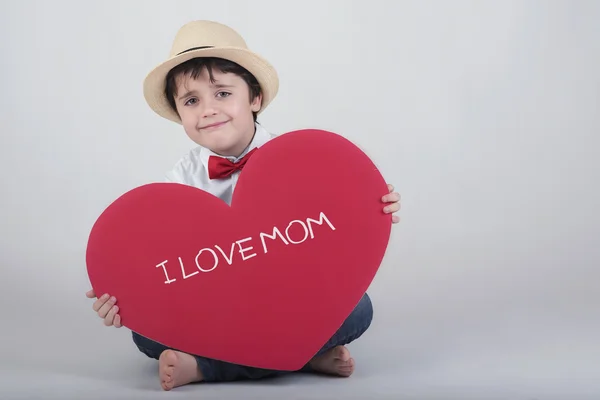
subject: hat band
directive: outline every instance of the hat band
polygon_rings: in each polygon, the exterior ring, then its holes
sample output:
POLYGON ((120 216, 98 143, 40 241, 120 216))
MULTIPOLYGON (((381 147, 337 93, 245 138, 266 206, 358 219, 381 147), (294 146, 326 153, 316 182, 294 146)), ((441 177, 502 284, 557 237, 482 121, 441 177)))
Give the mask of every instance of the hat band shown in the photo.
POLYGON ((201 49, 212 48, 215 46, 199 46, 201 47, 196 47, 190 48, 179 53, 176 55, 180 55, 191 51, 201 49))

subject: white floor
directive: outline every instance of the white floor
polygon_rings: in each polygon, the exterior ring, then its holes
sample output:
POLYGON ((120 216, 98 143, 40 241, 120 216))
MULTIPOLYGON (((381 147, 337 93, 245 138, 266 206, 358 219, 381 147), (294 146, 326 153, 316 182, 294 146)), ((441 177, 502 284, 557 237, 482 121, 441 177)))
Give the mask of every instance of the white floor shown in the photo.
POLYGON ((432 400, 436 399, 459 400, 546 400, 598 399, 598 383, 581 388, 577 383, 532 381, 530 385, 522 385, 511 382, 481 383, 476 377, 471 381, 457 381, 453 383, 441 383, 433 376, 429 381, 415 382, 401 376, 401 369, 385 371, 376 375, 360 370, 351 378, 341 379, 307 376, 292 376, 265 381, 221 384, 196 384, 175 389, 167 394, 160 389, 153 366, 145 362, 130 362, 96 375, 75 370, 63 371, 24 369, 9 369, 1 371, 0 399, 18 399, 163 399, 167 396, 180 399, 301 399, 381 399, 432 400))
POLYGON ((382 307, 370 330, 358 341, 349 346, 357 362, 356 373, 348 379, 298 375, 261 381, 220 384, 199 384, 178 388, 168 393, 162 392, 157 378, 156 363, 135 349, 128 330, 102 327, 84 307, 54 315, 41 310, 46 317, 32 318, 7 310, 3 326, 2 357, 0 363, 0 399, 162 399, 167 398, 188 399, 335 399, 478 400, 600 400, 600 363, 597 337, 591 332, 568 339, 569 327, 558 327, 542 339, 523 324, 523 332, 518 341, 510 340, 509 335, 492 326, 466 327, 459 324, 442 329, 425 331, 417 319, 402 329, 397 315, 382 307), (559 337, 570 346, 560 345, 559 337))

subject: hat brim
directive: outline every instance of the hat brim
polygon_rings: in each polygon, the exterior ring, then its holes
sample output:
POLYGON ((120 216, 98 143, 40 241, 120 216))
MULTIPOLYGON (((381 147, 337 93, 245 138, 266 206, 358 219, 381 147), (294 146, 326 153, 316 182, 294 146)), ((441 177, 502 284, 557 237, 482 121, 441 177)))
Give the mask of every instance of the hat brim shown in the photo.
POLYGON ((247 69, 250 73, 254 75, 261 87, 262 95, 262 104, 258 113, 262 112, 277 94, 279 84, 277 72, 272 65, 259 55, 247 49, 236 47, 220 47, 214 48, 196 49, 170 58, 153 69, 144 80, 143 89, 145 99, 150 107, 159 115, 174 122, 181 124, 181 120, 178 115, 170 106, 164 92, 168 72, 177 65, 196 57, 217 57, 232 61, 247 69))

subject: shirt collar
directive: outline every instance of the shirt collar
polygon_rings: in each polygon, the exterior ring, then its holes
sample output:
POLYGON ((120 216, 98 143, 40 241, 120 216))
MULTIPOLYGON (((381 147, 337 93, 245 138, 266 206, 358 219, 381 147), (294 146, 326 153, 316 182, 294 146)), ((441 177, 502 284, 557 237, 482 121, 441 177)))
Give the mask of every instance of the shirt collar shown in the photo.
POLYGON ((208 171, 208 161, 211 155, 212 156, 220 157, 228 159, 234 163, 238 161, 243 157, 250 151, 265 144, 270 138, 269 133, 259 124, 255 122, 255 133, 251 142, 239 157, 229 156, 222 156, 215 153, 209 149, 201 146, 200 153, 200 159, 206 171, 208 171))

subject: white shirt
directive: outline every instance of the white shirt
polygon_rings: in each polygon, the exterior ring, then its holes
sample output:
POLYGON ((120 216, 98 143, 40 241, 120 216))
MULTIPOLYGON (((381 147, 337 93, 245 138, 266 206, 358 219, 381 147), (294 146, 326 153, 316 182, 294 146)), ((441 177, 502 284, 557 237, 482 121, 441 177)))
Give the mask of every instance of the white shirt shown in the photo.
MULTIPOLYGON (((193 149, 176 163, 172 170, 167 173, 165 177, 166 182, 178 183, 196 187, 206 191, 221 199, 230 205, 233 192, 239 176, 240 171, 236 171, 227 178, 210 180, 208 174, 208 161, 210 156, 214 156, 223 157, 202 146, 199 146, 193 149)), ((237 162, 251 150, 260 146, 277 136, 268 132, 260 124, 255 124, 256 129, 255 134, 250 144, 239 157, 224 157, 235 163, 237 162)))

